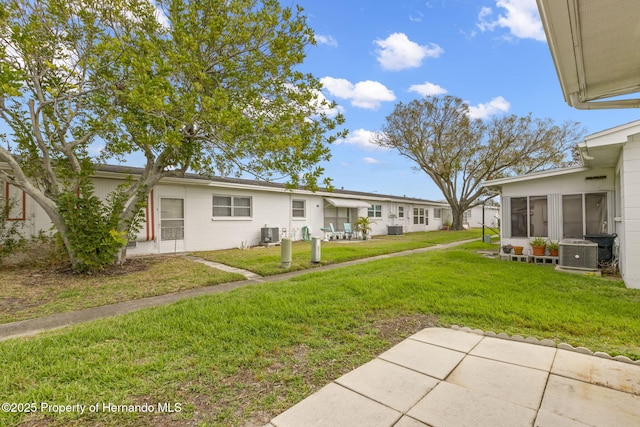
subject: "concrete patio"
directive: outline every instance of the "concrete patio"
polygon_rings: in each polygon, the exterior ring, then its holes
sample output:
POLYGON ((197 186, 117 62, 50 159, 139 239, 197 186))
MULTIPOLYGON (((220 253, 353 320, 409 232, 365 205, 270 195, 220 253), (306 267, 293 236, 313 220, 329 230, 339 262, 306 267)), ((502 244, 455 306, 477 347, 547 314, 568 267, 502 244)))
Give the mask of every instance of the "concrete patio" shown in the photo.
POLYGON ((575 352, 566 345, 556 346, 550 341, 530 342, 480 334, 473 331, 439 328, 427 328, 403 341, 370 362, 341 377, 273 419, 266 427, 344 426, 351 427, 492 426, 519 427, 640 426, 640 365, 613 359, 604 353, 588 354, 582 348, 575 352))

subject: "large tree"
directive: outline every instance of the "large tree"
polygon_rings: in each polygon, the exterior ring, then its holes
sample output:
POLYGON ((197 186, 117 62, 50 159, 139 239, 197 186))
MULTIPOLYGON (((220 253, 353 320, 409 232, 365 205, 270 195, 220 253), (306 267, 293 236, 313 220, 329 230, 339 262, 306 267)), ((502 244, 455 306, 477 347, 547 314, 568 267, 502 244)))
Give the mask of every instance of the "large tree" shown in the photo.
POLYGON ((569 121, 558 125, 551 119, 536 119, 529 115, 521 117, 514 115, 495 116, 485 122, 471 117, 468 105, 459 98, 447 95, 413 100, 407 104, 399 103, 388 117, 381 131, 374 138, 378 145, 397 150, 400 154, 416 163, 417 167, 428 175, 442 192, 452 211, 452 229, 462 229, 463 212, 482 203, 488 194, 482 185, 484 181, 512 175, 528 173, 554 167, 564 166, 571 161, 571 150, 580 140, 583 131, 578 123, 569 121))
MULTIPOLYGON (((114 238, 119 260, 124 257, 123 235, 129 232, 151 188, 163 177, 183 175, 187 170, 210 175, 249 173, 261 179, 287 178, 289 184, 315 188, 323 172, 318 163, 329 158, 328 144, 342 134, 334 130, 343 117, 330 114, 332 107, 320 94, 321 84, 311 75, 296 70, 314 37, 300 8, 282 8, 277 0, 157 0, 153 6, 148 0, 4 0, 0 5, 0 124, 4 122, 9 131, 2 136, 0 178, 24 190, 45 210, 57 230, 75 267, 86 267, 86 256, 79 253, 76 239, 92 224, 77 220, 83 207, 103 223, 103 242, 114 238), (95 164, 134 155, 143 158, 144 169, 104 202, 94 198, 89 178, 95 164)), ((89 248, 89 252, 100 252, 101 247, 89 248)))

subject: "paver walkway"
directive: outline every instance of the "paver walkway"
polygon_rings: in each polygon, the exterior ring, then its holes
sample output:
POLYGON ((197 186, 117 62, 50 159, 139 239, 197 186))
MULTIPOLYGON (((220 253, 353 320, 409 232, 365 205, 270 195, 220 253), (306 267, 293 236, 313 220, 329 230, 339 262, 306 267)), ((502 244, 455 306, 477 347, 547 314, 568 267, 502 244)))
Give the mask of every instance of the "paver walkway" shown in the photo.
POLYGON ((349 427, 422 427, 426 426, 557 427, 625 427, 640 426, 640 365, 539 344, 482 335, 477 333, 443 328, 428 328, 405 340, 370 362, 337 379, 314 394, 273 419, 266 427, 310 427, 314 426, 349 427))
POLYGON ((285 280, 295 276, 311 272, 326 271, 347 266, 360 264, 378 259, 389 258, 458 246, 478 239, 459 241, 406 251, 365 258, 337 264, 326 265, 309 270, 302 270, 264 277, 251 272, 193 257, 190 258, 208 265, 226 271, 236 272, 245 275, 248 280, 227 283, 206 287, 192 289, 179 292, 134 300, 92 308, 63 313, 54 314, 49 316, 4 324, 0 324, 0 342, 7 339, 33 335, 45 331, 103 318, 124 314, 145 308, 169 304, 187 298, 222 293, 248 285, 285 280))

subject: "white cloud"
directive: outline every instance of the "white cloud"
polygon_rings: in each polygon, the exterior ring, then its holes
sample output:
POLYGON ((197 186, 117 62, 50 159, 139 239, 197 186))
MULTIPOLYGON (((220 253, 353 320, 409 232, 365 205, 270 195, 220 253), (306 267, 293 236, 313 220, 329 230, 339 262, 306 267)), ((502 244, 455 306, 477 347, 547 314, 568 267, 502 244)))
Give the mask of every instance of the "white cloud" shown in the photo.
POLYGON ((510 107, 510 103, 505 99, 501 95, 497 97, 492 99, 489 103, 483 104, 479 104, 476 106, 469 106, 469 116, 474 119, 484 119, 496 114, 505 112, 509 111, 510 107))
POLYGON ((365 157, 362 159, 364 163, 369 164, 376 164, 380 163, 380 161, 371 157, 365 157))
POLYGON ((372 142, 376 132, 374 132, 367 130, 361 128, 350 132, 348 136, 344 139, 337 142, 356 146, 360 148, 364 149, 368 151, 377 150, 387 150, 387 148, 378 145, 372 142))
POLYGON ((423 96, 434 96, 448 93, 446 89, 438 85, 426 81, 425 83, 410 86, 409 91, 411 92, 415 92, 423 96))
POLYGON ((377 59, 383 69, 393 71, 419 67, 425 57, 439 57, 444 51, 441 47, 433 43, 423 46, 412 41, 403 33, 395 33, 383 40, 375 40, 374 42, 379 48, 376 52, 378 56, 377 59))
POLYGON ((396 98, 394 93, 381 83, 369 80, 356 83, 355 85, 348 80, 344 79, 329 77, 325 77, 320 80, 326 90, 333 96, 343 99, 349 100, 353 106, 366 109, 377 109, 382 102, 387 102, 394 101, 396 98))
POLYGON ((316 34, 315 37, 317 43, 322 45, 322 44, 334 47, 338 47, 338 43, 336 39, 329 35, 324 35, 316 34))
POLYGON ((545 41, 546 39, 535 0, 496 0, 496 6, 503 9, 503 13, 500 13, 495 19, 492 8, 483 7, 478 15, 479 23, 477 24, 481 31, 492 31, 497 27, 505 28, 509 29, 511 35, 520 38, 529 38, 540 41, 545 41))

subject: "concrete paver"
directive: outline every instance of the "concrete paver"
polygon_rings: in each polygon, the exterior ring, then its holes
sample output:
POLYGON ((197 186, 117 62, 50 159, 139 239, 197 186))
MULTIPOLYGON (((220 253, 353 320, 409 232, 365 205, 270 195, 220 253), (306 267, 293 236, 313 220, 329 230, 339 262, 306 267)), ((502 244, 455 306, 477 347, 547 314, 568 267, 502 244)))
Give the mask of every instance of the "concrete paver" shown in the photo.
POLYGON ((640 396, 635 395, 580 381, 551 374, 540 410, 549 411, 567 418, 581 422, 590 426, 640 426, 640 396))
POLYGON ((533 409, 537 409, 540 405, 545 386, 548 378, 548 372, 504 362, 467 355, 446 380, 449 382, 470 389, 533 409))
POLYGON ((472 350, 479 343, 484 339, 481 335, 469 333, 459 334, 451 334, 450 329, 440 328, 427 328, 416 333, 410 337, 411 339, 466 353, 472 350))
POLYGON ((445 379, 466 354, 464 353, 444 348, 425 343, 407 339, 379 356, 382 359, 409 368, 438 379, 445 379))
POLYGON ((634 394, 640 396, 640 366, 583 354, 559 349, 551 373, 562 376, 634 394))
POLYGON ((483 393, 443 381, 428 394, 413 408, 409 411, 408 415, 434 427, 443 426, 451 427, 460 426, 476 427, 480 426, 503 427, 530 427, 535 419, 536 411, 531 409, 487 395, 483 393))
POLYGON ((374 360, 337 379, 336 383, 401 412, 406 412, 412 407, 438 383, 436 379, 398 365, 379 359, 374 360))
POLYGON ((490 426, 495 427, 585 427, 640 426, 640 398, 636 387, 640 379, 640 365, 588 355, 548 346, 465 331, 443 328, 427 328, 401 342, 372 361, 341 377, 323 389, 272 420, 270 427, 299 426, 336 426, 340 425, 388 427, 490 426), (612 379, 607 381, 609 372, 612 379))
POLYGON ((272 425, 276 427, 295 427, 318 426, 345 427, 363 426, 374 427, 387 427, 393 425, 403 414, 334 383, 331 383, 271 421, 272 425))
POLYGON ((554 347, 550 347, 490 337, 486 337, 469 353, 472 355, 515 364, 536 369, 549 370, 552 365, 557 349, 554 347))

